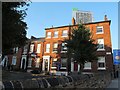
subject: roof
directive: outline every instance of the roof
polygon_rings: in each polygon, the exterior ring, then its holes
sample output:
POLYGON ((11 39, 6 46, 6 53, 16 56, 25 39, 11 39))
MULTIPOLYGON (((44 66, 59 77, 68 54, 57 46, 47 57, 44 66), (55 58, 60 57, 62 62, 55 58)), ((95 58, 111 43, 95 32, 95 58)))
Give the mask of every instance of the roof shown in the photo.
POLYGON ((41 42, 43 42, 45 39, 45 37, 41 37, 39 38, 32 38, 31 41, 32 42, 36 41, 41 42))
MULTIPOLYGON (((80 24, 75 24, 77 25, 68 25, 55 27, 47 28, 45 28, 45 30, 50 29, 54 29, 63 27, 67 27, 78 26, 80 24)), ((108 20, 106 21, 102 21, 96 22, 84 23, 83 25, 95 24, 100 23, 109 22, 110 25, 111 21, 112 20, 108 20)))

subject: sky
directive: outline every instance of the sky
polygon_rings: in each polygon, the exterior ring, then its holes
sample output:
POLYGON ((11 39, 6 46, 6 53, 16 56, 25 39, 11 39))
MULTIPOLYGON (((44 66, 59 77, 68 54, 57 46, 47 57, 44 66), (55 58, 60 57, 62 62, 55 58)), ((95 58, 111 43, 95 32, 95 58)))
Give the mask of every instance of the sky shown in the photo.
POLYGON ((32 2, 28 8, 27 12, 27 16, 26 16, 25 20, 28 26, 27 35, 28 38, 32 37, 30 36, 41 37, 45 37, 45 28, 52 27, 53 24, 54 28, 56 26, 60 26, 67 25, 71 24, 72 16, 72 10, 73 8, 77 8, 78 10, 87 11, 91 11, 93 14, 94 20, 95 22, 104 20, 104 15, 107 15, 108 19, 111 20, 111 24, 110 29, 111 27, 111 32, 112 48, 114 49, 118 49, 118 3, 116 2, 32 2))

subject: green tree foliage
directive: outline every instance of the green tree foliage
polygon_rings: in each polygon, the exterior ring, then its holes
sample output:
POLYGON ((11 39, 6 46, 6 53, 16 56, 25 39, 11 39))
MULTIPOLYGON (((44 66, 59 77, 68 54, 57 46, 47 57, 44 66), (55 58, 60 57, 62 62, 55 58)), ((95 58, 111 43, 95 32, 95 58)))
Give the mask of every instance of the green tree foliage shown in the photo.
POLYGON ((30 5, 26 2, 3 2, 2 5, 2 50, 3 48, 2 52, 3 54, 7 54, 11 53, 11 49, 15 47, 19 47, 24 45, 27 39, 26 35, 27 25, 25 21, 24 20, 25 16, 28 14, 26 14, 27 6, 30 5), (25 6, 26 8, 24 8, 25 6))
POLYGON ((93 60, 97 60, 96 49, 97 51, 97 46, 98 46, 92 38, 92 34, 91 34, 89 29, 87 29, 84 25, 80 24, 79 25, 77 29, 73 29, 72 32, 71 36, 70 34, 70 39, 65 41, 67 43, 68 51, 70 57, 74 59, 73 60, 77 62, 78 64, 83 65, 84 65, 85 62, 92 62, 93 60))

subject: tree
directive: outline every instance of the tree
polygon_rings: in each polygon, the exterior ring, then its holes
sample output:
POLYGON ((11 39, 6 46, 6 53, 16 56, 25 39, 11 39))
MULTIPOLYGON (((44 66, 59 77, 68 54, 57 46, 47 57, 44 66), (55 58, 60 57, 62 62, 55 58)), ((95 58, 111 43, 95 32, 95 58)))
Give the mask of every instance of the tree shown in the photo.
POLYGON ((67 43, 68 50, 68 54, 69 58, 73 58, 73 61, 75 61, 82 66, 84 66, 85 62, 92 62, 93 60, 97 60, 97 56, 96 52, 98 44, 95 43, 95 40, 92 39, 92 34, 91 34, 89 29, 87 29, 84 25, 80 24, 79 24, 77 29, 73 29, 71 32, 73 33, 69 35, 71 37, 67 40, 64 41, 67 43))
POLYGON ((12 49, 12 48, 17 47, 24 46, 25 43, 27 39, 26 35, 27 25, 25 21, 23 21, 26 15, 27 15, 26 13, 27 7, 25 9, 24 6, 26 6, 30 5, 26 2, 3 2, 2 5, 2 51, 3 55, 8 54, 10 54, 12 49))

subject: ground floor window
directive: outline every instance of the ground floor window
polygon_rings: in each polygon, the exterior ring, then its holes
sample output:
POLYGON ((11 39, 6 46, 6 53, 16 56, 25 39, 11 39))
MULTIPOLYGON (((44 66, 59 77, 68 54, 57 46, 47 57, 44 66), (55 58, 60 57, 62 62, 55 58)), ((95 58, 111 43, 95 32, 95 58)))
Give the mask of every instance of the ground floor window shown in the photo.
POLYGON ((28 61, 28 67, 31 67, 32 63, 32 58, 29 58, 28 61))
POLYGON ((91 62, 86 62, 84 65, 84 69, 91 69, 91 62))
POLYGON ((105 57, 98 57, 98 70, 102 70, 106 69, 105 57))
POLYGON ((40 58, 36 58, 36 66, 35 67, 39 68, 40 62, 40 58))
POLYGON ((52 61, 52 67, 50 68, 54 69, 58 68, 56 67, 57 65, 57 58, 53 58, 52 61))
POLYGON ((12 65, 16 65, 16 58, 17 60, 16 56, 13 56, 12 61, 12 65))
POLYGON ((66 69, 67 63, 67 58, 61 58, 61 69, 66 69))

